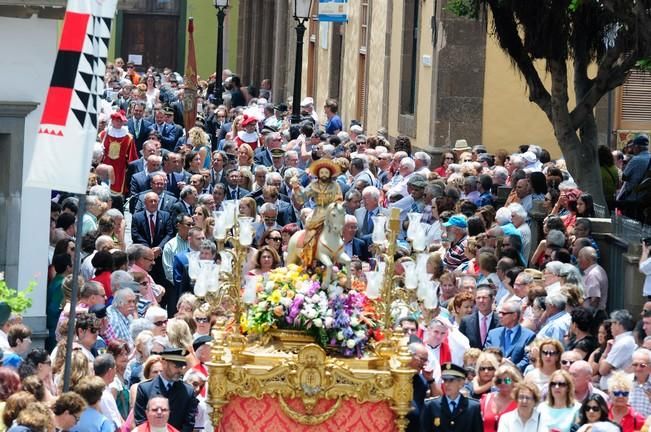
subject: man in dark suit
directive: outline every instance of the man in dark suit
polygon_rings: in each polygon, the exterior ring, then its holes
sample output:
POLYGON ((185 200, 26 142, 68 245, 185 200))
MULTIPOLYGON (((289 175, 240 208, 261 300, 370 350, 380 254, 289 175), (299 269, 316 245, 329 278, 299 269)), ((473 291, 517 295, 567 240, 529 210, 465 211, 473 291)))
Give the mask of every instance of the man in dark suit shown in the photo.
POLYGON ((126 179, 126 183, 130 185, 131 179, 136 173, 140 172, 145 170, 146 161, 149 156, 157 154, 158 150, 158 144, 153 140, 148 140, 143 144, 142 151, 142 156, 134 161, 130 162, 127 166, 126 179))
POLYGON ((200 251, 201 245, 205 239, 205 235, 202 229, 197 226, 192 226, 188 232, 188 250, 178 252, 174 257, 172 265, 173 277, 173 288, 168 291, 167 306, 168 316, 174 316, 177 311, 177 302, 183 293, 191 291, 192 286, 188 271, 189 265, 189 253, 200 251))
POLYGON ((445 393, 442 397, 426 402, 420 417, 420 432, 483 432, 483 422, 479 402, 461 395, 460 390, 464 385, 466 377, 465 370, 460 366, 450 363, 446 363, 441 366, 441 374, 445 387, 445 393))
POLYGON ((373 231, 374 226, 373 217, 382 214, 386 214, 386 209, 379 207, 380 193, 379 189, 373 186, 367 186, 362 193, 362 201, 363 205, 360 208, 356 209, 354 213, 358 223, 358 229, 357 236, 369 242, 373 231))
POLYGON ((529 357, 524 349, 535 339, 536 335, 533 331, 523 327, 519 324, 521 315, 521 304, 519 300, 506 300, 499 308, 498 314, 502 327, 491 330, 488 335, 485 346, 488 347, 497 347, 501 349, 504 357, 508 359, 512 362, 523 372, 529 363, 529 357))
POLYGON ((150 121, 144 118, 145 107, 145 103, 141 101, 133 101, 131 110, 132 116, 128 121, 127 124, 129 132, 133 135, 136 145, 137 151, 140 152, 143 148, 144 143, 147 139, 152 125, 150 121))
POLYGON ((222 151, 216 151, 212 153, 212 157, 211 161, 212 165, 210 172, 211 178, 210 183, 211 187, 218 183, 222 184, 227 185, 227 179, 225 167, 225 163, 228 159, 228 155, 222 151))
POLYGON ((136 173, 131 177, 129 189, 131 197, 137 197, 140 193, 150 189, 150 175, 161 170, 162 157, 157 155, 151 155, 147 157, 144 170, 136 173))
POLYGON ((197 200, 198 193, 194 187, 188 185, 183 188, 180 193, 180 199, 170 208, 170 212, 173 220, 176 220, 176 217, 180 214, 185 214, 192 217, 197 200))
POLYGON ((178 166, 182 164, 182 157, 180 154, 168 151, 165 151, 162 156, 163 160, 163 170, 167 177, 167 191, 171 193, 178 198, 181 190, 189 180, 188 174, 185 170, 178 171, 178 166))
POLYGON ((151 274, 155 282, 164 286, 167 290, 170 285, 165 277, 162 262, 162 251, 165 245, 174 235, 174 229, 172 219, 169 212, 158 210, 159 197, 155 192, 150 192, 145 195, 144 204, 145 210, 134 214, 132 218, 131 234, 133 243, 142 244, 152 248, 154 253, 155 261, 151 274))
POLYGON ((415 342, 409 344, 408 348, 412 358, 409 366, 418 372, 412 377, 413 393, 411 404, 411 409, 407 415, 408 423, 407 428, 407 432, 420 432, 420 416, 425 403, 425 399, 430 388, 435 382, 432 371, 424 369, 428 362, 428 349, 421 343, 415 342))
POLYGON ((144 210, 144 198, 148 192, 155 192, 159 197, 159 205, 158 209, 171 213, 171 208, 178 200, 174 195, 166 190, 166 178, 163 172, 152 173, 150 183, 151 189, 141 193, 136 197, 132 197, 129 203, 130 211, 132 214, 144 210))
POLYGON ((241 174, 237 169, 230 169, 227 173, 227 177, 226 200, 234 200, 242 198, 249 195, 250 191, 241 187, 240 188, 241 174))
POLYGON ((272 155, 271 151, 274 149, 280 149, 282 145, 282 137, 280 133, 276 132, 271 132, 265 136, 264 141, 264 145, 255 149, 254 156, 254 160, 255 164, 264 166, 271 167, 273 163, 272 159, 272 155))
MULTIPOLYGON (((155 113, 155 123, 152 125, 150 130, 156 131, 160 137, 160 141, 163 148, 174 152, 176 145, 177 135, 175 125, 169 125, 166 121, 166 115, 163 109, 158 109, 155 113)), ((173 111, 171 111, 171 116, 173 119, 173 111)))
POLYGON ((146 409, 149 399, 158 395, 168 398, 170 410, 168 423, 181 432, 193 432, 198 403, 193 387, 182 380, 186 364, 185 355, 189 354, 185 350, 167 349, 161 354, 163 367, 160 374, 154 379, 139 383, 134 409, 134 418, 137 426, 146 421, 146 409))
POLYGON ((358 229, 357 219, 352 215, 346 215, 344 226, 342 232, 342 236, 344 243, 344 251, 348 254, 350 258, 356 257, 363 261, 368 261, 370 255, 367 243, 363 240, 354 236, 358 229))
POLYGON ((174 147, 169 150, 174 150, 179 144, 180 139, 184 136, 183 127, 175 123, 175 110, 171 107, 164 107, 163 111, 165 115, 165 120, 166 128, 171 130, 171 137, 174 143, 174 147))
POLYGON ((489 331, 499 326, 499 322, 497 317, 492 308, 494 297, 492 289, 488 286, 484 285, 480 285, 477 289, 475 298, 476 310, 471 314, 462 319, 459 328, 460 332, 466 335, 472 348, 483 349, 488 335, 489 331))
POLYGON ((272 229, 282 230, 282 226, 277 223, 278 211, 278 205, 271 203, 264 203, 259 209, 261 220, 261 222, 256 222, 253 224, 255 232, 255 244, 259 243, 266 232, 272 229))

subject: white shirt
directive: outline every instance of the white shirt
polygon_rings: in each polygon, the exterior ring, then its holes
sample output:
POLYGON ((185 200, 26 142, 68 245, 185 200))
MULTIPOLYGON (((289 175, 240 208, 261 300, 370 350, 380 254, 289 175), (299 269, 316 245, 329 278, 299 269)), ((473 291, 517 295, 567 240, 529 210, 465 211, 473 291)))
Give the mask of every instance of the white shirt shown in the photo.
POLYGON ((124 422, 121 416, 117 407, 116 401, 111 392, 110 388, 107 386, 104 390, 101 398, 99 408, 100 412, 115 423, 117 427, 121 427, 124 422))
POLYGON ((531 416, 527 421, 523 423, 518 413, 517 409, 506 413, 501 416, 498 425, 498 432, 537 432, 539 427, 540 415, 536 408, 534 408, 531 416))
POLYGON ((0 330, 0 349, 2 349, 2 351, 6 351, 10 350, 10 346, 8 343, 8 339, 7 335, 4 331, 0 330))
POLYGON ((639 268, 640 272, 646 275, 643 288, 643 296, 651 296, 651 256, 645 260, 639 263, 639 268))
MULTIPOLYGON (((631 331, 616 335, 611 350, 605 360, 615 369, 625 370, 632 364, 632 354, 637 349, 637 345, 631 331)), ((608 388, 608 380, 612 374, 600 377, 600 387, 602 390, 608 388)))

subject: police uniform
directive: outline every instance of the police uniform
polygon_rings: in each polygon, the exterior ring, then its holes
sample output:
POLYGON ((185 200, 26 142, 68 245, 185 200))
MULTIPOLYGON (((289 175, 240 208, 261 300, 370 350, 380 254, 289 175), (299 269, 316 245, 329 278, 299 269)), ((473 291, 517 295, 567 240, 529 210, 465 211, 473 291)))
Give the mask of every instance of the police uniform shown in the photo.
MULTIPOLYGON (((452 413, 450 409, 450 402, 446 395, 426 402, 421 414, 421 432, 450 432, 454 431, 473 432, 483 432, 483 424, 479 402, 474 399, 467 398, 461 394, 459 395, 458 404, 452 413)), ((455 364, 447 363, 442 366, 442 378, 451 377, 459 379, 465 379, 465 370, 455 364)))
MULTIPOLYGON (((194 394, 194 390, 192 386, 182 381, 168 382, 171 388, 166 388, 166 384, 160 375, 155 378, 141 383, 138 386, 136 399, 134 407, 134 418, 137 426, 146 421, 146 407, 149 399, 157 395, 165 396, 169 401, 170 413, 168 423, 177 429, 182 432, 191 432, 194 430, 198 401, 194 394)), ((183 350, 166 349, 161 356, 163 360, 181 363, 185 363, 184 355, 188 353, 183 350)))

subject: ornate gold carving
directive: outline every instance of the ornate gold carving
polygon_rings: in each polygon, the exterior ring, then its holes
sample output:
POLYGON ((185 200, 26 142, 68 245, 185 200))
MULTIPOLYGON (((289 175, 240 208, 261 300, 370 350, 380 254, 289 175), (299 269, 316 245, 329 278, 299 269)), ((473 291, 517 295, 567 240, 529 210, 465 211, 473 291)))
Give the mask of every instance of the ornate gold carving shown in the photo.
POLYGON ((396 416, 396 425, 399 431, 404 431, 407 424, 406 415, 409 411, 412 394, 412 377, 415 371, 408 366, 410 359, 405 347, 399 349, 396 344, 402 335, 398 334, 390 340, 396 366, 389 370, 371 369, 355 369, 348 366, 349 360, 329 357, 323 349, 315 344, 304 345, 296 354, 281 352, 275 354, 267 353, 266 358, 276 358, 271 364, 250 364, 246 360, 256 358, 256 354, 247 353, 248 348, 239 356, 242 363, 238 365, 225 360, 231 336, 215 330, 213 346, 213 362, 209 363, 210 374, 208 403, 213 407, 213 424, 218 425, 224 408, 232 396, 249 397, 259 399, 267 395, 277 398, 282 411, 291 419, 304 425, 315 425, 325 422, 335 414, 344 399, 353 399, 359 403, 388 401, 396 416), (314 412, 317 402, 322 399, 334 400, 335 404, 323 413, 314 412), (305 412, 298 412, 287 403, 286 399, 300 399, 305 412))

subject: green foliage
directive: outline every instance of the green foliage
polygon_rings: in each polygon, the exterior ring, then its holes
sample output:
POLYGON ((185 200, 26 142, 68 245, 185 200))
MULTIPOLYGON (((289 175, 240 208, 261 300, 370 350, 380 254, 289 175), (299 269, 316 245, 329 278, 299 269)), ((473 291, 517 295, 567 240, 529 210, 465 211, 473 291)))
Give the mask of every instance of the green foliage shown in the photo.
POLYGON ((450 0, 445 7, 445 10, 456 15, 471 18, 478 18, 479 5, 477 0, 450 0))
POLYGON ((644 71, 651 72, 651 59, 647 58, 646 59, 642 59, 637 62, 636 64, 636 68, 644 71))
POLYGON ((576 12, 577 8, 578 9, 582 2, 582 0, 571 0, 569 5, 568 8, 571 12, 576 12))
POLYGON ((32 281, 25 290, 20 291, 8 287, 3 278, 0 282, 0 301, 6 302, 9 306, 12 312, 20 314, 30 308, 32 304, 32 299, 29 297, 37 283, 32 281))

